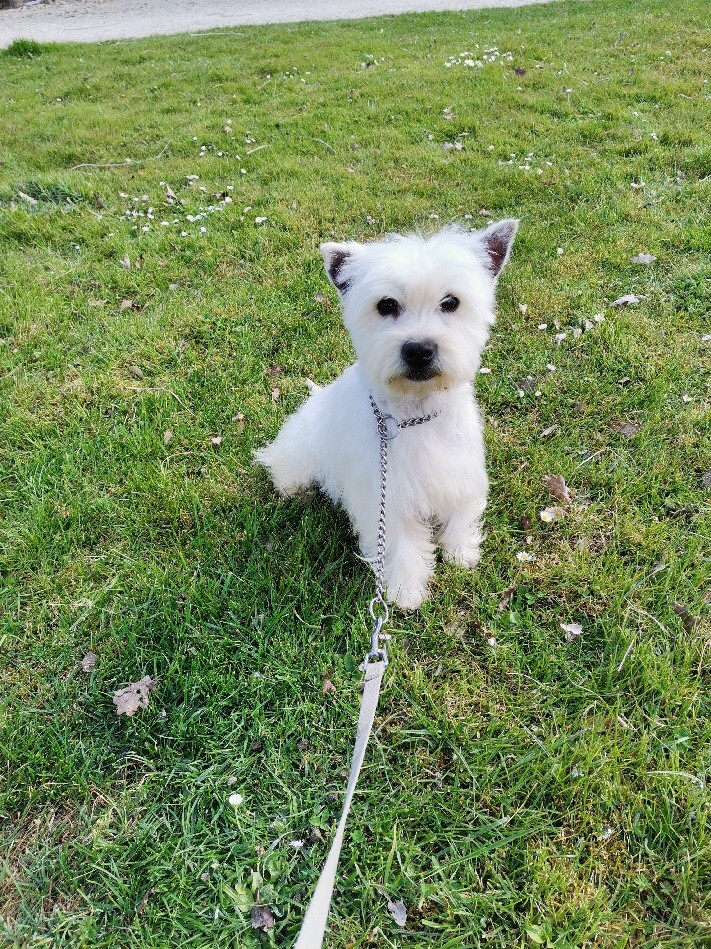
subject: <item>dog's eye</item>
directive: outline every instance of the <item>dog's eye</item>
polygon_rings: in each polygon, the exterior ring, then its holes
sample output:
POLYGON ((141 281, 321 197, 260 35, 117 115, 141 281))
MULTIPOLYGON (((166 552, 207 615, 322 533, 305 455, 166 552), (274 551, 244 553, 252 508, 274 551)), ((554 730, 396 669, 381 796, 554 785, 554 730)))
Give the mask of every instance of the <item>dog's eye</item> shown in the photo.
POLYGON ((459 306, 460 302, 458 298, 450 294, 447 294, 440 303, 440 308, 446 312, 454 312, 459 306))
POLYGON ((400 312, 400 304, 393 298, 387 297, 378 301, 376 307, 380 315, 385 316, 392 316, 397 317, 400 312))

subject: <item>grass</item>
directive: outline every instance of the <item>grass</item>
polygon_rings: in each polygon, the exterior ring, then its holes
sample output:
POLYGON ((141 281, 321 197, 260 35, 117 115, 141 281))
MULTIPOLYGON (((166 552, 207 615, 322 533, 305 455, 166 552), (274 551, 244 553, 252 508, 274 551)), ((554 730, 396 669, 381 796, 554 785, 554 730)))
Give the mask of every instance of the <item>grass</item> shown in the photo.
POLYGON ((709 295, 709 34, 702 0, 619 1, 258 28, 214 35, 41 48, 21 44, 0 55, 0 559, 1 933, 7 945, 21 947, 249 947, 291 944, 338 813, 358 705, 358 664, 368 640, 363 611, 372 586, 342 516, 320 499, 280 502, 250 458, 306 395, 304 379, 331 380, 353 357, 316 250, 320 239, 357 238, 490 213, 523 219, 514 257, 500 287, 500 314, 479 384, 493 484, 484 557, 475 574, 440 566, 429 604, 415 616, 396 613, 387 682, 342 861, 327 946, 692 947, 710 940, 708 810, 709 494, 708 334, 709 295), (112 693, 145 674, 158 679, 149 708, 130 719, 116 717, 112 693), (576 494, 565 520, 542 524, 548 474, 562 474, 576 494), (488 47, 512 53, 476 68, 444 62, 488 47), (252 905, 270 906, 276 923, 267 933, 250 927, 252 905), (409 919, 403 932, 388 915, 386 897, 405 901, 409 919), (582 623, 583 634, 568 643, 559 623, 582 623), (636 307, 609 306, 627 292, 639 295, 636 307), (657 256, 651 267, 629 262, 640 251, 657 256), (89 649, 98 656, 90 674, 79 663, 89 649))

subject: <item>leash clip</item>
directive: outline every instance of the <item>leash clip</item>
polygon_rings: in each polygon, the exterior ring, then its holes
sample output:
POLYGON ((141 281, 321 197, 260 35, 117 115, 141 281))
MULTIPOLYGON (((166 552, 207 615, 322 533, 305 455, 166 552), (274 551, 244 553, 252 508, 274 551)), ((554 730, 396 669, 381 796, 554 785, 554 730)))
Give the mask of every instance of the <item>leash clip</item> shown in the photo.
POLYGON ((375 622, 371 636, 371 647, 364 659, 362 669, 367 668, 368 663, 380 661, 387 667, 388 660, 386 647, 380 644, 380 637, 382 628, 384 621, 384 617, 378 617, 375 622))

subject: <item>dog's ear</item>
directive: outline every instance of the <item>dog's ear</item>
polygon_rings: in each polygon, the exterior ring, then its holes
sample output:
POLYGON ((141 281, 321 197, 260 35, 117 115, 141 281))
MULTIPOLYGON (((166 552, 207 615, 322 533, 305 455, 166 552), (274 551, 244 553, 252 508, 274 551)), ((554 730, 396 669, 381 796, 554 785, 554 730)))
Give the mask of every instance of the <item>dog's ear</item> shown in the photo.
POLYGON ((320 250, 323 257, 326 271, 331 281, 341 295, 345 294, 351 284, 344 272, 348 269, 347 265, 351 262, 353 256, 358 250, 360 246, 357 242, 347 242, 343 243, 325 242, 320 245, 320 250))
POLYGON ((486 255, 486 262, 495 280, 503 269, 509 258, 514 239, 518 229, 519 219, 505 219, 489 225, 475 234, 486 255))

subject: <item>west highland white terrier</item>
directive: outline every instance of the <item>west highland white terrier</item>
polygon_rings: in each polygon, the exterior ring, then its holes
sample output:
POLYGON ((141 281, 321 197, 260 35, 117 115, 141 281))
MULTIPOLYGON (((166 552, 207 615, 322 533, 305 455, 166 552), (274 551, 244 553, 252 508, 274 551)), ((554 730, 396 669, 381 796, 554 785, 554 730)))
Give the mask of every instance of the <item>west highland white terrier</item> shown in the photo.
POLYGON ((388 444, 385 573, 388 598, 405 609, 416 609, 427 596, 438 544, 445 559, 473 569, 479 560, 483 516, 488 492, 482 424, 472 385, 495 315, 495 282, 508 259, 519 223, 508 218, 473 233, 450 227, 430 237, 396 235, 370 243, 324 243, 320 247, 328 274, 340 296, 344 320, 359 359, 326 388, 312 385, 310 398, 285 422, 273 443, 256 452, 256 459, 268 469, 278 492, 289 496, 315 485, 347 510, 364 558, 374 564, 377 546, 380 484, 379 433, 370 398, 383 414, 400 421, 431 415, 424 424, 402 428, 388 444))

